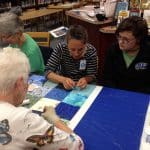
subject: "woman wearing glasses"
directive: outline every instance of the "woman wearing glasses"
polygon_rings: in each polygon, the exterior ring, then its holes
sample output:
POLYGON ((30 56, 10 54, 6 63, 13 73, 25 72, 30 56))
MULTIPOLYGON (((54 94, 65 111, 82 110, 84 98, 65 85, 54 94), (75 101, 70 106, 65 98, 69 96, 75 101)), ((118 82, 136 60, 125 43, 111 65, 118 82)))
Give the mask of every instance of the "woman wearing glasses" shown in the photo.
POLYGON ((39 47, 37 44, 28 34, 24 33, 24 26, 22 20, 16 14, 7 12, 5 13, 0 14, 0 37, 3 43, 9 44, 10 47, 16 48, 20 48, 23 53, 25 53, 29 60, 31 68, 31 73, 42 74, 44 73, 44 67, 45 69, 43 58, 39 47))
POLYGON ((85 29, 82 26, 78 25, 74 25, 69 28, 69 29, 66 36, 66 42, 60 43, 57 45, 48 61, 46 68, 47 72, 46 71, 46 76, 48 79, 61 84, 63 85, 65 89, 71 89, 77 87, 81 88, 81 89, 85 88, 88 83, 93 81, 95 78, 97 66, 97 59, 96 50, 91 44, 87 43, 87 33, 85 29))
POLYGON ((146 21, 143 18, 135 16, 134 16, 127 18, 122 21, 116 31, 116 35, 118 40, 118 42, 112 45, 112 46, 107 52, 105 63, 104 72, 105 86, 114 87, 122 89, 137 91, 141 92, 150 93, 150 43, 148 43, 148 29, 146 21))

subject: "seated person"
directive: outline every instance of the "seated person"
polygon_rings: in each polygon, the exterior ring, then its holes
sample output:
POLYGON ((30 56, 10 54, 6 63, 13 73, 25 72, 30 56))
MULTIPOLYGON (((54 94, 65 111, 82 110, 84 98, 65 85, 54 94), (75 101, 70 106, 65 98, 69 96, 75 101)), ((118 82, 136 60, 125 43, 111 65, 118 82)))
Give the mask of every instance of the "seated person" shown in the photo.
POLYGON ((97 69, 97 57, 96 50, 91 44, 87 43, 87 33, 85 29, 81 26, 79 25, 75 25, 70 27, 67 33, 66 38, 66 42, 60 43, 59 43, 53 51, 50 57, 46 66, 46 77, 50 80, 54 81, 55 82, 63 84, 64 88, 67 89, 71 89, 77 86, 78 87, 82 89, 86 87, 87 84, 95 80, 95 77, 97 69))
POLYGON ((28 35, 24 33, 23 32, 23 23, 16 14, 10 13, 2 13, 4 14, 0 14, 0 25, 1 23, 0 31, 0 35, 3 42, 10 44, 9 46, 10 46, 14 48, 20 48, 22 52, 24 52, 28 58, 30 63, 31 69, 31 73, 43 74, 44 72, 45 66, 44 68, 44 63, 40 49, 36 42, 28 35))
POLYGON ((135 16, 133 16, 123 20, 118 27, 116 31, 116 35, 118 40, 118 43, 116 43, 110 47, 107 52, 105 64, 104 71, 105 86, 115 87, 117 88, 135 91, 141 92, 150 93, 150 44, 147 39, 148 35, 148 27, 146 22, 143 18, 135 16))
POLYGON ((0 74, 1 74, 0 79, 0 124, 1 130, 0 145, 0 149, 11 150, 29 150, 33 149, 40 150, 57 150, 62 149, 67 150, 83 150, 83 143, 79 136, 73 133, 71 129, 64 124, 56 114, 54 108, 50 107, 45 107, 44 113, 42 115, 43 117, 39 116, 38 114, 32 113, 32 111, 26 108, 19 106, 23 101, 25 97, 27 91, 28 85, 28 75, 30 71, 30 67, 28 59, 25 54, 18 49, 9 47, 4 50, 0 49, 0 67, 1 65, 0 74))

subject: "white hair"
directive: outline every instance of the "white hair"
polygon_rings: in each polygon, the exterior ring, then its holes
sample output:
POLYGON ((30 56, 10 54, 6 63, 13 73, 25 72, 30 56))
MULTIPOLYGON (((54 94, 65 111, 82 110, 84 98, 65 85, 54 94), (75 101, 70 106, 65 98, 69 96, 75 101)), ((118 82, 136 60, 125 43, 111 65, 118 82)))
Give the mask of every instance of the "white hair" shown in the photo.
POLYGON ((0 26, 1 24, 0 29, 0 33, 5 34, 14 34, 18 32, 23 32, 24 28, 24 26, 23 22, 16 14, 8 12, 4 12, 6 13, 1 13, 0 16, 0 26))
POLYGON ((14 86, 16 82, 19 77, 23 77, 25 83, 28 79, 28 75, 30 71, 30 67, 28 58, 27 57, 24 53, 20 51, 20 49, 8 47, 7 47, 0 50, 0 93, 7 94, 14 86))

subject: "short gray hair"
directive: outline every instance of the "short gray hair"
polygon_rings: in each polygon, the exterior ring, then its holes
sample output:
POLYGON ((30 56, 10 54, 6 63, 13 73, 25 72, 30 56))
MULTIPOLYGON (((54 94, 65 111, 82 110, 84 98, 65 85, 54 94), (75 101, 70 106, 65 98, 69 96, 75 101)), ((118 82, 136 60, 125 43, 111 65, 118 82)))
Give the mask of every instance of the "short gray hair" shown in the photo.
POLYGON ((0 14, 0 34, 15 34, 17 32, 23 32, 24 28, 23 22, 16 14, 8 12, 0 14))
POLYGON ((27 57, 24 53, 20 51, 20 49, 8 47, 1 49, 0 50, 0 84, 0 93, 6 94, 14 88, 15 83, 19 77, 23 77, 25 83, 28 79, 28 75, 30 71, 30 67, 28 58, 27 57))

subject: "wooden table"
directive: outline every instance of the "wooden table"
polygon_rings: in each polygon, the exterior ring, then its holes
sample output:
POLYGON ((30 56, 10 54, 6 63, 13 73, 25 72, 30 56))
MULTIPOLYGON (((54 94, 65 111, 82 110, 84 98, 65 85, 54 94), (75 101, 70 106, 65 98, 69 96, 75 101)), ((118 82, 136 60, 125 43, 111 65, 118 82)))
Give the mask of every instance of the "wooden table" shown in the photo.
MULTIPOLYGON (((117 28, 117 26, 105 26, 107 27, 100 28, 100 30, 99 31, 103 33, 110 34, 115 34, 115 32, 117 28)), ((150 29, 148 32, 148 35, 150 35, 150 29)))
POLYGON ((104 33, 108 34, 106 33, 111 34, 115 34, 116 28, 118 27, 114 26, 105 26, 107 27, 100 28, 100 32, 104 33))
POLYGON ((47 8, 54 9, 60 9, 67 10, 72 9, 76 7, 80 7, 81 5, 81 3, 79 2, 75 2, 71 3, 64 3, 66 4, 60 3, 56 5, 52 4, 50 6, 49 4, 47 8))
POLYGON ((62 9, 38 9, 40 10, 35 10, 31 11, 23 12, 22 16, 20 16, 21 20, 25 21, 28 20, 37 18, 50 15, 53 14, 59 13, 62 12, 62 9))
POLYGON ((66 15, 65 12, 74 8, 78 8, 86 4, 84 3, 78 2, 75 2, 71 3, 63 3, 65 4, 61 3, 60 3, 56 5, 52 4, 47 6, 49 7, 46 8, 55 9, 63 9, 63 16, 65 25, 68 26, 68 20, 66 15))
POLYGON ((95 18, 97 17, 89 17, 87 14, 88 11, 94 9, 94 7, 92 8, 90 8, 86 6, 78 9, 74 9, 72 10, 66 11, 66 15, 68 16, 68 21, 70 25, 73 24, 79 24, 85 27, 87 30, 89 38, 88 37, 89 43, 93 44, 96 49, 97 49, 98 57, 98 80, 101 81, 102 79, 102 71, 103 66, 101 62, 103 58, 103 56, 101 55, 103 52, 103 50, 101 48, 101 43, 100 38, 101 40, 101 35, 99 31, 100 28, 106 26, 108 26, 112 21, 112 19, 111 18, 103 21, 99 21, 95 18))
MULTIPOLYGON (((35 23, 36 21, 38 26, 39 22, 39 18, 42 18, 43 22, 44 25, 45 23, 45 18, 43 17, 50 16, 56 14, 60 15, 63 23, 64 18, 63 20, 63 12, 62 14, 63 10, 64 9, 49 9, 45 8, 43 9, 28 11, 23 12, 22 16, 20 16, 21 20, 23 20, 25 22, 29 21, 33 21, 33 19, 35 23)), ((38 28, 37 29, 38 31, 38 28)))

